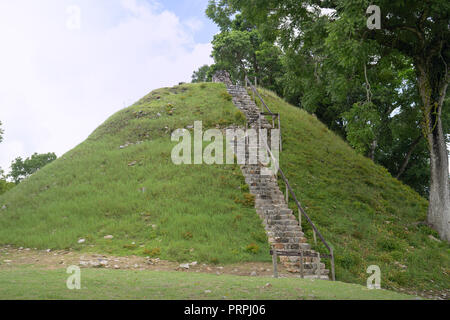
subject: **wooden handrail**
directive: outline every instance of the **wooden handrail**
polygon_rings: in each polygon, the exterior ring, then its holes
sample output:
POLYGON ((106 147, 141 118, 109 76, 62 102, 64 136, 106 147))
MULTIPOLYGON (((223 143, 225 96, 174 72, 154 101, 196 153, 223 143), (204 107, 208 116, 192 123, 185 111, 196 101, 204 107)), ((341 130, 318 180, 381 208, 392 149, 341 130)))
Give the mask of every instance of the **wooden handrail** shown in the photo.
MULTIPOLYGON (((278 171, 281 175, 282 178, 285 183, 288 190, 295 202, 298 208, 301 213, 306 219, 313 230, 315 234, 317 234, 322 242, 330 253, 331 270, 332 274, 332 280, 335 281, 334 253, 332 248, 326 241, 323 236, 307 214, 301 205, 296 196, 291 186, 290 185, 288 180, 281 168, 278 160, 274 157, 272 152, 266 140, 263 139, 266 147, 273 161, 277 162, 277 167, 278 171)), ((258 97, 261 101, 263 105, 273 117, 275 115, 266 104, 263 99, 259 94, 246 75, 245 80, 252 90, 258 97)), ((263 116, 260 113, 259 117, 263 116)))

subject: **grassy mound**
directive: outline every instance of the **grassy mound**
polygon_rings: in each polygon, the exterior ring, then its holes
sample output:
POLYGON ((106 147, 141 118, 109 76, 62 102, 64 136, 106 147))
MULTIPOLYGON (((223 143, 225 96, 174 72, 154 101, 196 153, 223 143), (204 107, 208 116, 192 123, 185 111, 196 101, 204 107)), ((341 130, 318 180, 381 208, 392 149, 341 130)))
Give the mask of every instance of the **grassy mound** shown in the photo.
POLYGON ((69 248, 126 255, 131 254, 158 257, 182 262, 198 260, 213 263, 266 260, 269 248, 261 222, 251 204, 245 205, 245 193, 239 189, 245 183, 238 166, 226 165, 176 165, 171 162, 171 150, 177 143, 171 141, 170 136, 173 130, 193 125, 194 120, 203 120, 203 128, 222 127, 238 122, 243 123, 243 116, 232 103, 224 84, 188 84, 154 91, 130 107, 113 115, 84 142, 35 174, 8 193, 0 197, 0 207, 6 204, 7 210, 0 210, 0 243, 42 249, 60 249, 69 248), (85 239, 85 243, 77 244, 80 238, 85 239), (108 235, 113 235, 114 239, 103 239, 108 235))
MULTIPOLYGON (((7 210, 0 210, 0 243, 26 247, 61 249, 69 248, 122 255, 132 254, 158 257, 169 260, 226 263, 245 261, 270 261, 264 230, 247 194, 242 175, 237 165, 174 165, 171 160, 171 150, 176 143, 169 141, 172 130, 192 125, 195 120, 202 120, 204 128, 223 127, 233 123, 243 123, 243 115, 233 106, 223 84, 186 84, 154 91, 132 106, 113 115, 84 142, 7 193, 0 197, 0 207, 6 204, 7 210), (114 239, 103 239, 107 235, 113 235, 114 239), (80 238, 86 239, 85 243, 78 244, 80 238)), ((281 165, 306 210, 335 251, 337 280, 364 284, 368 276, 365 271, 370 264, 381 267, 381 283, 384 288, 407 288, 413 291, 445 291, 450 287, 450 245, 431 239, 438 235, 422 223, 426 217, 427 202, 411 189, 390 176, 387 170, 360 155, 311 115, 286 103, 271 92, 262 90, 262 94, 273 111, 281 113, 283 141, 281 165)), ((306 234, 312 243, 312 232, 307 224, 302 224, 306 234)))
MULTIPOLYGON (((446 243, 433 240, 432 237, 439 238, 437 233, 423 223, 426 219, 427 201, 410 188, 392 177, 384 167, 374 164, 371 160, 356 153, 351 147, 313 116, 288 104, 268 90, 261 90, 262 96, 272 111, 280 113, 282 122, 283 151, 280 157, 281 166, 300 201, 306 209, 307 213, 333 248, 336 256, 336 275, 339 280, 364 284, 369 276, 366 272, 368 265, 378 265, 381 270, 382 288, 408 288, 412 291, 448 291, 450 287, 450 246, 446 243)), ((304 220, 303 227, 308 239, 313 239, 312 230, 304 220)), ((318 247, 322 253, 327 253, 326 248, 318 242, 318 247)), ((292 201, 289 206, 296 211, 296 204, 292 201)), ((284 184, 280 178, 280 189, 285 190, 284 184)))

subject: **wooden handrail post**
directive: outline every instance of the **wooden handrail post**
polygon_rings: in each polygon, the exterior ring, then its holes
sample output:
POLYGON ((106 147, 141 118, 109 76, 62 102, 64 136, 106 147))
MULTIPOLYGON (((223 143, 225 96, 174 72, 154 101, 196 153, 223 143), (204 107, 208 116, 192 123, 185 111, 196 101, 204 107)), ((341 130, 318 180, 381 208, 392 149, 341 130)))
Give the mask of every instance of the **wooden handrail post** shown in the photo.
POLYGON ((330 261, 331 265, 332 279, 332 281, 336 281, 335 274, 334 256, 334 253, 332 247, 330 251, 331 257, 330 261))
POLYGON ((317 274, 319 277, 320 280, 321 274, 320 258, 320 254, 321 253, 317 252, 317 261, 316 259, 317 263, 316 261, 317 265, 317 274))
POLYGON ((278 127, 279 131, 280 147, 280 151, 282 151, 282 140, 281 129, 281 125, 280 114, 278 114, 278 127))
MULTIPOLYGON (((262 128, 261 119, 261 117, 263 116, 259 115, 258 120, 258 131, 259 129, 258 133, 259 135, 262 133, 260 133, 262 128)), ((259 139, 262 137, 260 136, 258 138, 259 139)))
POLYGON ((298 217, 300 229, 302 229, 302 215, 300 209, 298 209, 298 217))
POLYGON ((315 230, 313 228, 313 236, 315 245, 317 246, 317 239, 315 230))
POLYGON ((289 192, 287 184, 285 184, 286 189, 285 200, 288 205, 289 202, 289 192))
POLYGON ((272 258, 273 262, 273 266, 274 278, 278 278, 277 263, 277 253, 275 249, 274 248, 272 258))
POLYGON ((304 272, 303 257, 303 250, 301 250, 300 253, 300 266, 301 278, 304 278, 304 272))

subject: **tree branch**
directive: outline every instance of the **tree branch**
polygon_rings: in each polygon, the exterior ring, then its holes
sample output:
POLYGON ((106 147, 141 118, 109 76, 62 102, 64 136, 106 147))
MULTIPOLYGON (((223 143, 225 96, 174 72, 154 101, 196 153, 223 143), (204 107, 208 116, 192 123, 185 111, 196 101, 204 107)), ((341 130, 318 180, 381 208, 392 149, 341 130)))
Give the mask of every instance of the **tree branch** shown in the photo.
POLYGON ((398 180, 403 173, 404 173, 411 157, 412 153, 421 140, 423 136, 424 135, 419 135, 418 138, 415 139, 411 145, 409 150, 401 167, 396 177, 398 180))

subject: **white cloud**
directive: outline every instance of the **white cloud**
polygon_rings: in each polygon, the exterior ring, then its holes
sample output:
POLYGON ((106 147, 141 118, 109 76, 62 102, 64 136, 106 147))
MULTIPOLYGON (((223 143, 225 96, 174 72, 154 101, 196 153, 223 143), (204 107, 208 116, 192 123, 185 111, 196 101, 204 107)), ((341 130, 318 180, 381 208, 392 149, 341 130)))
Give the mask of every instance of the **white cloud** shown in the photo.
POLYGON ((132 103, 153 89, 173 85, 181 81, 189 81, 193 70, 206 63, 212 63, 210 44, 194 43, 194 33, 202 26, 193 20, 183 21, 173 13, 165 10, 156 2, 129 0, 66 1, 56 0, 17 0, 0 2, 0 37, 2 44, 0 55, 0 117, 5 131, 4 142, 0 144, 0 166, 7 170, 11 162, 17 156, 28 157, 34 152, 56 152, 59 156, 81 142, 100 124, 114 112, 132 103), (81 10, 80 29, 72 30, 66 27, 69 17, 66 8, 77 4, 81 10))
POLYGON ((203 22, 197 18, 193 18, 195 17, 188 19, 185 23, 188 28, 193 31, 197 31, 201 29, 203 26, 203 22))

